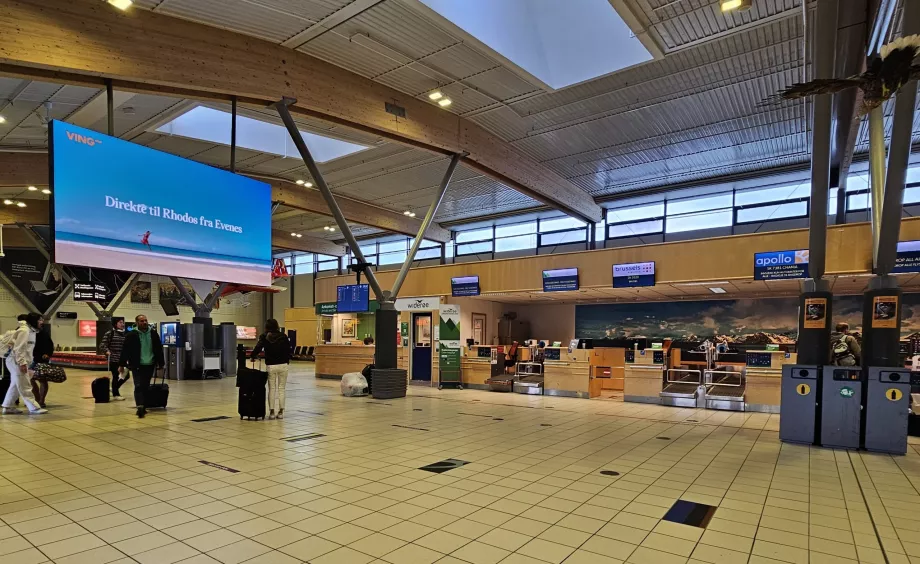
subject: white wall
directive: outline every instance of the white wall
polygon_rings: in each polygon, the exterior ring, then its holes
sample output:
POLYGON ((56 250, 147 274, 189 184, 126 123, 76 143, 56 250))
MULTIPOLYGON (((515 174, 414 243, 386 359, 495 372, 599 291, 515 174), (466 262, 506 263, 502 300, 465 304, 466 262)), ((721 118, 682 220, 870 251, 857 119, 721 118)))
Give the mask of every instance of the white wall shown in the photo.
MULTIPOLYGON (((259 293, 252 293, 245 296, 237 294, 221 300, 220 308, 213 310, 211 316, 215 326, 223 322, 233 322, 238 325, 263 327, 263 295, 259 293), (244 307, 244 303, 250 304, 244 307)), ((73 320, 58 319, 52 315, 51 323, 52 338, 56 345, 72 347, 95 347, 95 338, 82 338, 77 336, 78 320, 96 320, 95 314, 85 303, 75 302, 69 296, 57 311, 76 311, 79 319, 73 320)), ((191 323, 193 315, 192 309, 187 307, 179 307, 179 318, 167 317, 158 303, 158 284, 171 282, 167 277, 143 275, 139 280, 151 282, 152 304, 132 304, 128 295, 113 315, 131 320, 142 313, 153 323, 175 320, 191 323)), ((28 311, 16 298, 5 289, 0 288, 0 331, 15 328, 17 316, 28 311)))

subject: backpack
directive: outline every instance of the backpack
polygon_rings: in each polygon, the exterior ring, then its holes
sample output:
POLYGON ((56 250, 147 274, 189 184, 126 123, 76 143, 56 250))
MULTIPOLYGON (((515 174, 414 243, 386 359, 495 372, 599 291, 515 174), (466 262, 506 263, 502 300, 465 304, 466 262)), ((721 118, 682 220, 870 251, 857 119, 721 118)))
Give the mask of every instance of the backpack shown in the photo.
POLYGON ((15 335, 18 329, 12 329, 7 331, 0 336, 0 357, 6 357, 10 352, 14 343, 15 335))
POLYGON ((856 366, 856 361, 855 356, 853 355, 847 342, 846 341, 846 335, 842 335, 841 337, 834 339, 831 344, 833 353, 834 364, 838 366, 856 366))

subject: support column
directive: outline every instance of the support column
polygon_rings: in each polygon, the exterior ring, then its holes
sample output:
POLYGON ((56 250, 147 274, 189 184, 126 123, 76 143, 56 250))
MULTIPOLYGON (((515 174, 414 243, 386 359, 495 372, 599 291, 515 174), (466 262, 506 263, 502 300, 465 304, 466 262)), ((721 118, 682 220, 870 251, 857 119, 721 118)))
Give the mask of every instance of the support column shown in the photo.
MULTIPOLYGON (((833 95, 815 95, 813 107, 813 137, 811 171, 812 190, 809 223, 809 274, 811 278, 804 283, 799 302, 799 317, 798 362, 802 364, 825 365, 830 357, 830 338, 832 314, 832 295, 825 279, 827 212, 830 181, 831 132, 833 95)), ((834 71, 838 13, 837 0, 819 0, 817 8, 814 55, 814 78, 832 78, 834 71)))

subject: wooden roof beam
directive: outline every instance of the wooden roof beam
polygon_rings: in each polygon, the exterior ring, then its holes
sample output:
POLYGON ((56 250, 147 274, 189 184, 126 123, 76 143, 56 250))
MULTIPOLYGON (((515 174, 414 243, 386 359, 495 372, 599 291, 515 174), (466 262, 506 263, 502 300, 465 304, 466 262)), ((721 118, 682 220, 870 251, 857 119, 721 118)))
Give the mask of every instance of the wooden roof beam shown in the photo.
POLYGON ((272 247, 288 250, 315 253, 333 256, 343 256, 346 254, 344 246, 328 240, 308 235, 303 235, 299 237, 292 236, 291 232, 287 232, 279 229, 272 229, 272 247))
POLYGON ((290 111, 373 133, 398 142, 446 154, 469 153, 465 160, 474 168, 539 201, 586 221, 599 221, 603 211, 585 191, 475 123, 423 101, 313 57, 273 43, 205 25, 142 10, 119 11, 95 0, 49 3, 44 0, 5 0, 0 6, 0 70, 4 72, 46 80, 101 83, 103 78, 112 79, 118 89, 204 99, 226 98, 234 94, 243 102, 271 104, 286 96, 299 100, 290 111), (387 102, 405 108, 406 117, 397 117, 385 110, 387 102))

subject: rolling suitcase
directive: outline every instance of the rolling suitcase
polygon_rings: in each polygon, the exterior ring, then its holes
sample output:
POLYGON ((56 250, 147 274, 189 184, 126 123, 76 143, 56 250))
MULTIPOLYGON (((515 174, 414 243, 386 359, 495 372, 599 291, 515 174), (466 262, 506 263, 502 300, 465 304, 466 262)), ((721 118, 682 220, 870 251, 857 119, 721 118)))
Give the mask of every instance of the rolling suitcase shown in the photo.
POLYGON ((246 368, 243 372, 238 371, 237 378, 237 385, 239 389, 238 411, 240 418, 257 419, 265 419, 266 413, 266 386, 268 377, 267 372, 255 369, 246 368))
POLYGON ((166 382, 165 375, 165 370, 162 374, 162 383, 156 384, 156 374, 161 370, 157 369, 154 373, 152 381, 147 390, 144 398, 145 408, 149 409, 154 408, 161 408, 165 409, 167 407, 169 392, 169 386, 166 382))
POLYGON ((109 377, 100 377, 92 381, 91 388, 92 393, 95 403, 108 403, 110 400, 110 393, 111 381, 109 377))

